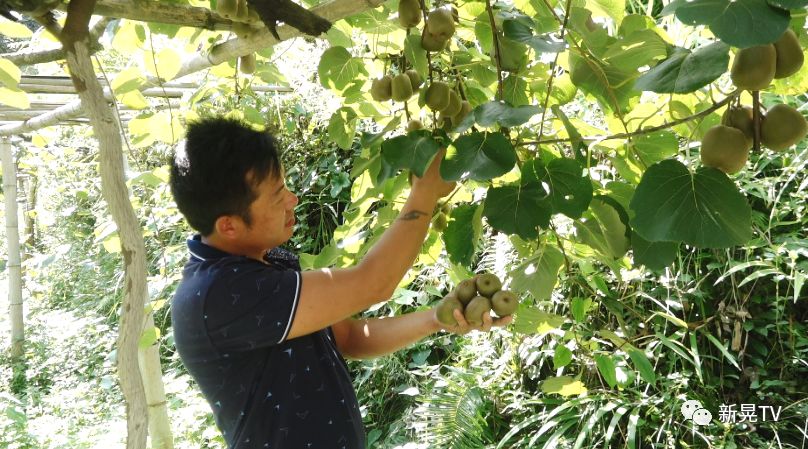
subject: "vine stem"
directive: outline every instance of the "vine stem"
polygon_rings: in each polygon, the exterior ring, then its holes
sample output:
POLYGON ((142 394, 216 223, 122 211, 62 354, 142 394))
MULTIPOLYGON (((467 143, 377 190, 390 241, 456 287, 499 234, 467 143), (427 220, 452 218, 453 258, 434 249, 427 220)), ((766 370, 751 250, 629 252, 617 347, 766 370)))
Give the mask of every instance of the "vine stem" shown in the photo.
POLYGON ((498 100, 504 100, 504 85, 502 76, 501 61, 501 53, 499 44, 498 31, 495 22, 493 11, 490 0, 486 0, 486 7, 492 31, 493 43, 495 54, 495 61, 497 69, 498 87, 498 100))
MULTIPOLYGON (((560 53, 556 53, 555 57, 550 67, 550 76, 547 85, 545 98, 543 104, 542 116, 540 122, 539 136, 543 136, 543 130, 546 118, 546 114, 556 73, 556 69, 560 53)), ((569 13, 571 6, 571 0, 567 0, 565 6, 564 18, 561 30, 560 31, 560 38, 563 42, 564 39, 568 21, 569 13)))
POLYGON ((756 90, 752 92, 753 102, 753 151, 756 153, 760 153, 760 142, 761 138, 760 134, 761 130, 760 123, 761 119, 760 108, 760 99, 759 94, 760 92, 756 90))
MULTIPOLYGON (((600 141, 629 138, 636 136, 648 134, 670 128, 674 126, 704 117, 721 108, 740 95, 741 91, 736 90, 723 99, 712 106, 698 113, 679 119, 656 126, 642 129, 631 132, 620 133, 601 137, 594 136, 581 138, 583 142, 600 141)), ((562 139, 554 139, 531 141, 523 142, 523 145, 533 145, 550 144, 572 142, 575 138, 564 138, 562 139)))

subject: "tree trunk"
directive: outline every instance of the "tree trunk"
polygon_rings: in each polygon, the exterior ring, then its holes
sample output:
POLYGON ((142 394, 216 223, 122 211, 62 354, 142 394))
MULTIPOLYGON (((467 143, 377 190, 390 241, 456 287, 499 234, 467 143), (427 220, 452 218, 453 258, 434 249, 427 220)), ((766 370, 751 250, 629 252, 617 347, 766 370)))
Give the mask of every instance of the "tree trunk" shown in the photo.
POLYGON ((173 449, 173 441, 167 413, 157 344, 139 350, 139 341, 143 330, 155 327, 151 315, 145 317, 144 308, 147 296, 146 261, 145 247, 139 223, 130 201, 125 179, 124 158, 119 128, 111 109, 107 104, 92 65, 87 25, 93 8, 93 0, 72 0, 68 7, 68 16, 61 39, 66 52, 66 59, 76 90, 89 117, 93 130, 99 141, 101 182, 102 192, 118 229, 125 266, 125 287, 118 342, 118 373, 127 406, 127 449, 145 448, 148 430, 152 431, 152 441, 154 449, 173 449))
POLYGON ((5 213, 8 254, 9 309, 11 326, 11 357, 13 361, 20 361, 24 354, 24 328, 21 273, 20 248, 17 203, 17 182, 16 167, 12 151, 12 146, 8 138, 3 138, 0 144, 0 151, 2 155, 3 184, 5 203, 5 213))

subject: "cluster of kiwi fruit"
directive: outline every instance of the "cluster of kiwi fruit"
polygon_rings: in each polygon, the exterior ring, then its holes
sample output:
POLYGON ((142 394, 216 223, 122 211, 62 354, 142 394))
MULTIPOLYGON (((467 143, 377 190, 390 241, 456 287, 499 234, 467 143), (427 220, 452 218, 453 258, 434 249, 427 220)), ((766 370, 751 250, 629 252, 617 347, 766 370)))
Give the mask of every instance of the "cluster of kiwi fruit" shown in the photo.
POLYGON ((414 69, 409 69, 404 72, 394 76, 389 74, 372 81, 370 92, 373 99, 377 101, 386 101, 391 100, 399 102, 406 102, 413 94, 419 90, 423 82, 421 76, 414 69))
POLYGON ((424 98, 425 103, 432 111, 440 113, 439 120, 445 127, 450 129, 458 125, 472 110, 470 103, 460 97, 459 93, 452 88, 449 84, 439 81, 434 81, 427 87, 424 98))
MULTIPOLYGON (((253 8, 248 5, 246 0, 217 0, 216 8, 216 12, 222 16, 233 21, 232 30, 239 38, 248 38, 257 31, 263 28, 263 25, 258 14, 253 8), (255 27, 251 26, 251 23, 259 24, 255 27)), ((249 54, 239 57, 238 66, 241 72, 247 74, 251 74, 255 72, 256 66, 256 57, 254 52, 249 54)))
MULTIPOLYGON (((737 52, 730 72, 733 83, 741 89, 756 91, 767 88, 773 79, 787 78, 799 71, 804 62, 804 56, 796 34, 789 28, 775 43, 741 49, 737 52)), ((716 168, 728 174, 738 173, 744 166, 754 142, 755 126, 752 107, 737 105, 729 105, 722 118, 721 124, 712 127, 705 134, 702 140, 700 156, 703 165, 716 168)), ((787 104, 776 104, 760 116, 760 144, 774 151, 783 151, 803 139, 808 133, 808 123, 800 112, 787 104)))
POLYGON ((448 294, 440 301, 436 308, 437 319, 443 324, 449 326, 457 326, 457 322, 453 315, 455 309, 461 310, 467 322, 473 326, 478 327, 482 324, 484 313, 492 311, 499 317, 503 317, 513 314, 517 309, 519 302, 518 298, 514 293, 502 289, 502 284, 499 278, 491 273, 483 273, 462 281, 448 294))
POLYGON ((438 231, 442 232, 447 228, 448 224, 448 218, 451 211, 451 207, 447 200, 443 205, 435 207, 435 212, 433 213, 432 224, 433 228, 438 231))

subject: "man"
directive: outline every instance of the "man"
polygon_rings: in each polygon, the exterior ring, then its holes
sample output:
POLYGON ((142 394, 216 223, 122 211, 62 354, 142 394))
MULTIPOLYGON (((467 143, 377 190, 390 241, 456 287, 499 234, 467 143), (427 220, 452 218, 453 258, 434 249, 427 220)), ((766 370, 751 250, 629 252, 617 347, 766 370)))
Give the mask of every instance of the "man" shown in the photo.
MULTIPOLYGON (((298 448, 365 449, 365 434, 353 386, 343 357, 366 358, 389 354, 441 329, 463 334, 471 329, 459 311, 454 311, 459 326, 448 329, 438 322, 433 309, 392 318, 360 320, 350 318, 373 304, 389 298, 419 253, 437 200, 452 191, 453 184, 440 179, 441 151, 422 178, 414 178, 410 195, 398 218, 360 262, 352 268, 301 271, 295 255, 278 247, 292 236, 297 198, 285 185, 275 140, 268 133, 258 132, 235 120, 208 118, 189 125, 186 139, 177 151, 171 167, 171 189, 178 207, 192 227, 201 233, 188 241, 190 257, 172 302, 172 318, 176 347, 182 360, 211 405, 217 423, 230 448, 298 448)), ((481 330, 509 323, 509 318, 495 322, 486 314, 481 330)))

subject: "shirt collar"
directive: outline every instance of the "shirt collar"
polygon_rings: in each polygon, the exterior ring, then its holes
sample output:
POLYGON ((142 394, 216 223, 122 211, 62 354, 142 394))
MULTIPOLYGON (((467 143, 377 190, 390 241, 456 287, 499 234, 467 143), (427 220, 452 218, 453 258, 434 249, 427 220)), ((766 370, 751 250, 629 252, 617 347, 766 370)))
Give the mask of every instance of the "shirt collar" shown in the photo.
POLYGON ((218 259, 224 257, 232 257, 233 255, 206 244, 201 241, 201 235, 197 234, 187 241, 188 248, 191 256, 203 261, 211 259, 218 259))

